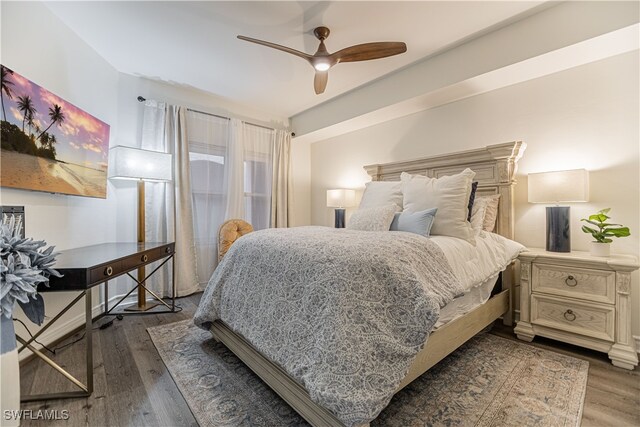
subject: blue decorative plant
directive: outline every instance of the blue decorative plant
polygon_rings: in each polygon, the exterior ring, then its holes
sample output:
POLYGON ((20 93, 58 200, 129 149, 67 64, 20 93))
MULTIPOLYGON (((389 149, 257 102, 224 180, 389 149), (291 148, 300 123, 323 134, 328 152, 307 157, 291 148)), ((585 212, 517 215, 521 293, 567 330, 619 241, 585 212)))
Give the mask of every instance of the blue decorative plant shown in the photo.
POLYGON ((16 222, 15 217, 11 215, 10 219, 4 218, 0 226, 0 315, 11 319, 16 300, 29 319, 38 325, 42 324, 45 315, 44 300, 37 290, 39 284, 48 285, 50 275, 61 277, 60 273, 52 268, 55 262, 55 257, 59 254, 53 252, 54 246, 43 249, 47 243, 43 241, 35 241, 31 238, 21 238, 22 221, 16 222))

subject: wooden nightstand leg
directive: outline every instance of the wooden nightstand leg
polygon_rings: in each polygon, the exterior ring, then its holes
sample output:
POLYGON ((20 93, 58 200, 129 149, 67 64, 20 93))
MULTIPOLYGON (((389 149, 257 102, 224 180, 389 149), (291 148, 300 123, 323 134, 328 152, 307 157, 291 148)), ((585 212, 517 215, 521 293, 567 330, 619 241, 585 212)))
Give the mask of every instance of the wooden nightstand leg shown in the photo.
POLYGON ((514 330, 516 334, 518 339, 528 342, 531 342, 535 336, 535 333, 530 323, 521 321, 519 321, 516 326, 514 330))
POLYGON ((633 370, 638 364, 638 359, 630 326, 631 324, 631 309, 630 305, 631 279, 629 272, 616 272, 616 332, 615 337, 616 341, 609 352, 608 355, 614 365, 626 369, 633 370))
POLYGON ((610 358, 613 365, 624 369, 633 370, 638 364, 638 358, 637 354, 634 349, 629 346, 623 346, 618 344, 614 344, 608 354, 609 358, 610 358))
POLYGON ((531 283, 530 275, 531 269, 531 263, 527 262, 521 261, 520 278, 520 319, 515 327, 514 331, 519 339, 530 343, 536 335, 530 323, 530 305, 531 283))

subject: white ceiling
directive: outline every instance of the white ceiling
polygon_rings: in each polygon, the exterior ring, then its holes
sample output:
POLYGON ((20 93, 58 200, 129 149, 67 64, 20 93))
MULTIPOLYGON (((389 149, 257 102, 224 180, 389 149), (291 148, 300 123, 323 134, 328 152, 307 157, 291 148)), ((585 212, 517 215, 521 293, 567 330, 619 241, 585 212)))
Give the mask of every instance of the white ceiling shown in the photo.
POLYGON ((273 2, 129 2, 49 2, 47 7, 120 72, 191 86, 284 117, 289 117, 416 61, 470 36, 527 11, 542 3, 525 1, 411 2, 313 2, 295 1, 273 2), (379 60, 356 63, 339 64, 331 70, 327 89, 323 95, 315 95, 313 88, 313 69, 306 61, 280 51, 238 40, 235 35, 240 34, 273 42, 311 53, 317 49, 318 43, 312 33, 314 28, 321 25, 328 26, 332 32, 326 43, 330 53, 354 44, 377 41, 404 41, 409 49, 405 54, 379 60))

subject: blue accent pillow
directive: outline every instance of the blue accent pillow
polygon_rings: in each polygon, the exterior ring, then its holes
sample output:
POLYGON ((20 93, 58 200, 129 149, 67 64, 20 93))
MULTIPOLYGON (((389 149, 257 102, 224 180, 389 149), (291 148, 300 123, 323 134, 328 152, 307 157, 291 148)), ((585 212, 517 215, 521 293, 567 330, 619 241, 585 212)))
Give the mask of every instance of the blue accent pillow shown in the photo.
POLYGON ((406 212, 400 212, 396 213, 390 227, 390 231, 402 231, 414 233, 428 237, 438 208, 432 208, 414 213, 406 212))

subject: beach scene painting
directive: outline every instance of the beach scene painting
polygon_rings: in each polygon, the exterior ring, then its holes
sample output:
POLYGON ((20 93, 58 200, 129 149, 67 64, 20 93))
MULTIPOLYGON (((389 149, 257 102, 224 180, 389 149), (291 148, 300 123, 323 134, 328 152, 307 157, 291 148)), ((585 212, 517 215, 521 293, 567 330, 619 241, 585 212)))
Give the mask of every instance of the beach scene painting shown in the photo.
POLYGON ((1 64, 1 95, 2 116, 0 131, 0 186, 14 188, 101 198, 106 198, 108 150, 109 146, 109 125, 1 64))

